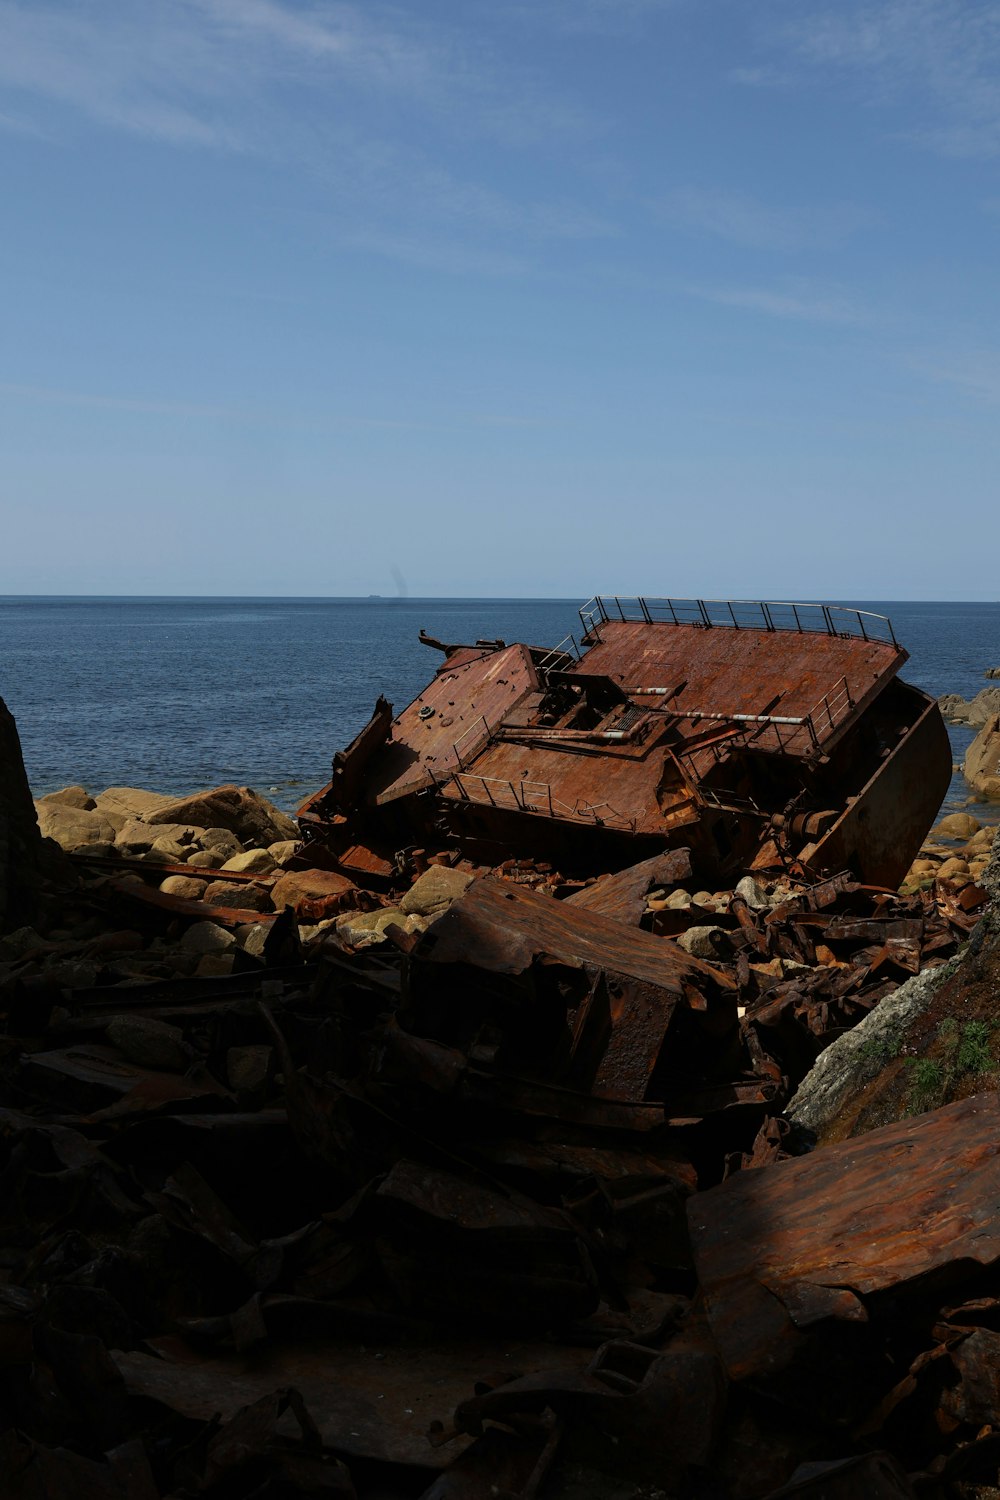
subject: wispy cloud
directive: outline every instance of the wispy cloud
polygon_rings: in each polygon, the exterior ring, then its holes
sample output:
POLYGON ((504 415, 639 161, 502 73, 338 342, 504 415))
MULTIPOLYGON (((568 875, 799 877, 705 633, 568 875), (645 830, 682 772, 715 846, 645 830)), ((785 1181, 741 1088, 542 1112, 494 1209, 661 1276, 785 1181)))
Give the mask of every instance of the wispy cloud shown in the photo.
POLYGON ((989 351, 973 352, 915 359, 910 361, 911 367, 926 377, 938 383, 958 388, 974 398, 981 405, 1000 406, 1000 354, 989 351))
POLYGON ((661 211, 671 221, 748 248, 788 252, 835 246, 874 221, 874 215, 862 207, 848 203, 794 207, 770 205, 744 193, 692 187, 675 191, 661 204, 661 211))
POLYGON ((76 140, 78 118, 167 147, 243 154, 318 180, 331 243, 364 243, 412 263, 511 272, 528 264, 524 246, 608 236, 613 228, 570 195, 545 191, 544 174, 490 171, 489 150, 474 158, 466 148, 477 137, 495 152, 559 154, 559 142, 577 141, 595 128, 574 105, 519 64, 501 65, 473 31, 432 22, 397 6, 322 0, 308 6, 285 0, 144 0, 141 7, 122 6, 117 0, 0 0, 0 85, 13 102, 0 126, 27 132, 42 118, 48 135, 76 140))
POLYGON ((861 324, 869 321, 868 316, 845 294, 835 289, 823 289, 805 281, 791 281, 779 287, 697 285, 688 287, 689 294, 721 305, 789 320, 837 324, 861 324))
POLYGON ((811 4, 798 9, 794 20, 775 29, 769 39, 771 47, 787 59, 838 76, 852 76, 866 101, 898 110, 904 118, 895 132, 948 156, 993 156, 1000 153, 1000 5, 994 0, 871 0, 846 0, 836 7, 811 4))

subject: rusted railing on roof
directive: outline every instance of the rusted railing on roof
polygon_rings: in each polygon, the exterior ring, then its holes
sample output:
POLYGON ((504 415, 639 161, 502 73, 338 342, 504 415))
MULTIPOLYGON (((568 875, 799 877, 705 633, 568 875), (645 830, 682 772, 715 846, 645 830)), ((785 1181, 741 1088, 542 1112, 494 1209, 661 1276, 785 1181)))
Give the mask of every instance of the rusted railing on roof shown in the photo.
POLYGON ((607 596, 595 596, 578 610, 585 636, 598 636, 601 624, 616 621, 694 625, 705 628, 755 629, 776 632, 812 633, 885 642, 898 647, 891 623, 887 617, 851 607, 778 601, 716 600, 607 596))
POLYGON ((842 676, 831 691, 823 696, 808 714, 800 717, 785 716, 690 712, 678 716, 696 722, 704 720, 715 721, 731 726, 732 732, 724 738, 677 752, 692 775, 698 775, 695 757, 708 752, 716 764, 725 759, 728 751, 734 748, 776 752, 782 754, 816 752, 833 731, 855 708, 846 676, 842 676))
POLYGON ((463 800, 500 809, 537 813, 557 819, 625 829, 635 832, 637 819, 627 817, 606 803, 596 804, 580 802, 573 806, 555 797, 549 784, 538 782, 506 780, 457 771, 440 780, 428 768, 429 774, 439 792, 453 785, 463 800))
POLYGON ((546 672, 552 670, 562 670, 579 660, 581 655, 578 645, 573 635, 569 634, 555 646, 549 649, 539 660, 536 664, 536 671, 543 679, 546 672))
POLYGON ((460 767, 464 768, 463 753, 472 760, 485 745, 489 743, 493 733, 485 717, 481 714, 458 738, 453 744, 452 748, 456 759, 460 767), (473 748, 468 748, 468 743, 471 739, 473 748))

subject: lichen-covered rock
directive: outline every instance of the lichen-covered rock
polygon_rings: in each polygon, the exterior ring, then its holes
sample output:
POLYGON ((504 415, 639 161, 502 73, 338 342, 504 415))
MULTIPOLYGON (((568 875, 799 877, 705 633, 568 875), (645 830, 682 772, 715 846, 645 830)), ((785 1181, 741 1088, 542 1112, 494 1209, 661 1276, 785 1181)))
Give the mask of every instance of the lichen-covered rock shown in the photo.
POLYGON ((176 800, 148 816, 148 822, 189 822, 200 828, 227 828, 246 845, 265 847, 277 841, 295 838, 299 832, 293 820, 253 789, 229 784, 176 800))

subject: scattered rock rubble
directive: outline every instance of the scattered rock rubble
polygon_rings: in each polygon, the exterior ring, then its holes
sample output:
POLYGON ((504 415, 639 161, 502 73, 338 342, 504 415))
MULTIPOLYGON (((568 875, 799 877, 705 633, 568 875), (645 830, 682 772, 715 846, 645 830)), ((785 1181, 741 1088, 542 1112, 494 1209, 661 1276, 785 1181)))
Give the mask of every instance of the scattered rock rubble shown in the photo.
POLYGON ((0 1179, 0 1470, 9 1496, 77 1500, 323 1496, 473 1500, 485 1495, 624 1499, 993 1495, 1000 1461, 1000 1176, 998 1096, 993 1029, 986 1025, 946 1096, 901 1091, 882 1122, 851 1115, 864 1135, 812 1150, 808 1113, 792 1108, 822 1057, 915 983, 946 991, 967 943, 985 996, 1000 943, 987 912, 992 834, 963 813, 943 820, 898 894, 838 875, 810 887, 745 878, 731 891, 693 890, 688 852, 678 849, 597 881, 569 881, 548 864, 510 858, 486 874, 440 850, 411 884, 365 891, 334 870, 301 869, 287 819, 248 788, 225 787, 182 802, 126 789, 69 788, 37 802, 41 831, 71 854, 41 877, 28 925, 11 902, 0 948, 0 1179))

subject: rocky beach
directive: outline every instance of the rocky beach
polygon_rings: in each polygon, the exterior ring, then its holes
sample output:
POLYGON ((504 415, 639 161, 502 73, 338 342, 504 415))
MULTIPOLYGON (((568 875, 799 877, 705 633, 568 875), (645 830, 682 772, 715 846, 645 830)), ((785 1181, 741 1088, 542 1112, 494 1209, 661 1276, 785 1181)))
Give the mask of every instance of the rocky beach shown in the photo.
MULTIPOLYGON (((500 1475, 506 1494, 627 1499, 814 1495, 814 1469, 830 1495, 985 1496, 1000 1405, 981 1385, 996 1304, 981 1278, 995 1253, 935 1235, 906 1193, 943 1195, 961 1215, 993 1214, 976 1132, 1000 1118, 992 975, 1000 972, 995 896, 999 881, 988 779, 934 826, 896 894, 840 875, 820 883, 746 876, 732 889, 699 889, 682 849, 606 877, 571 878, 539 860, 509 857, 487 872, 442 849, 374 891, 312 861, 295 822, 256 790, 233 783, 179 798, 145 788, 69 786, 32 800, 11 715, 0 712, 0 992, 6 1017, 0 1103, 8 1208, 0 1240, 7 1424, 0 1451, 10 1495, 107 1500, 192 1495, 474 1496, 500 1475), (810 1335, 769 1332, 742 1300, 759 1275, 779 1275, 790 1308, 808 1293, 766 1227, 787 1183, 821 1233, 809 1253, 829 1304, 800 1324, 810 1335), (840 1272, 824 1262, 847 1252, 881 1265, 859 1302, 872 1336, 841 1350, 840 1272), (615 1088, 600 1084, 616 1046, 580 1022, 606 985, 624 1006, 615 1088), (661 1077, 662 1106, 629 1102, 635 1049, 661 1077), (820 1166, 847 1173, 837 1194, 864 1240, 848 1252, 820 1166), (731 1268, 720 1272, 718 1214, 750 1217, 731 1268), (557 1017, 579 1003, 575 1062, 567 1063, 557 1017), (913 1157, 887 1194, 878 1163, 903 1149, 913 1157), (942 1415, 932 1433, 910 1419, 930 1401, 942 1415), (938 1274, 950 1289, 928 1303, 922 1285, 938 1274)), ((988 715, 968 756, 969 776, 994 765, 1000 720, 988 715)))

